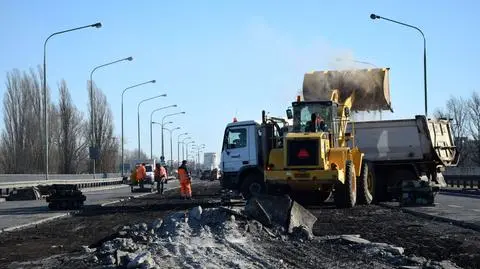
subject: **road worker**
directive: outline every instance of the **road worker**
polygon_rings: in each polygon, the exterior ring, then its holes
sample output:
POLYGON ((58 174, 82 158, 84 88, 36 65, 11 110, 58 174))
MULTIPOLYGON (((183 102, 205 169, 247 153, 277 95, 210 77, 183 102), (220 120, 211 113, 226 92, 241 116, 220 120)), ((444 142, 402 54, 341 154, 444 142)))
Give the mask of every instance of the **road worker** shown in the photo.
POLYGON ((137 181, 142 189, 144 188, 144 180, 146 177, 146 172, 145 163, 142 163, 142 164, 138 166, 137 171, 136 177, 137 181))
POLYGON ((181 165, 178 169, 178 172, 181 190, 181 196, 185 199, 191 199, 192 195, 191 184, 191 180, 190 175, 187 168, 187 161, 183 160, 181 165))
POLYGON ((165 181, 166 183, 167 177, 167 173, 165 168, 159 163, 157 163, 156 166, 154 174, 155 180, 157 183, 157 192, 161 194, 163 194, 164 186, 165 181))

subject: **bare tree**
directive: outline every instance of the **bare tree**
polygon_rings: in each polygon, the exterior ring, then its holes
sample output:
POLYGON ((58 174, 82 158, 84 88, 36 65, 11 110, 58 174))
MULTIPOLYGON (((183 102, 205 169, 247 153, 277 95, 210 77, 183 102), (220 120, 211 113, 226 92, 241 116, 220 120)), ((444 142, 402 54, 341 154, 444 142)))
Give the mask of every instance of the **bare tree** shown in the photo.
POLYGON ((58 133, 58 145, 59 167, 59 172, 65 174, 76 173, 79 167, 79 163, 82 157, 85 157, 83 152, 86 151, 86 140, 82 135, 82 129, 85 125, 82 125, 82 116, 76 107, 72 102, 71 97, 66 83, 63 79, 59 86, 59 93, 58 118, 59 124, 58 133))
POLYGON ((470 119, 469 110, 467 105, 468 101, 461 97, 457 97, 451 96, 446 103, 445 109, 437 109, 435 112, 435 116, 438 118, 449 118, 452 122, 452 130, 455 140, 455 144, 457 147, 458 152, 460 152, 461 156, 459 162, 459 166, 463 165, 469 162, 470 156, 470 152, 468 147, 465 141, 468 140, 468 136, 469 132, 468 127, 470 123, 470 119))
MULTIPOLYGON (((25 72, 21 73, 19 70, 15 69, 7 73, 6 90, 3 101, 4 105, 4 121, 5 129, 2 134, 1 163, 6 173, 35 173, 44 171, 44 150, 43 135, 39 135, 39 131, 43 134, 43 124, 44 120, 43 113, 43 92, 41 86, 41 69, 36 73, 31 69, 29 74, 25 72)), ((50 117, 55 117, 53 106, 50 104, 48 87, 47 90, 47 101, 49 105, 48 110, 50 117)), ((53 142, 49 141, 49 148, 53 142)), ((55 126, 50 126, 50 131, 55 126)), ((56 156, 51 156, 53 160, 56 156)))
POLYGON ((470 99, 467 104, 469 117, 470 117, 470 121, 468 126, 470 134, 473 139, 473 161, 478 165, 480 165, 480 96, 477 92, 473 92, 470 99))
POLYGON ((119 144, 113 136, 113 132, 114 126, 112 113, 106 97, 102 91, 96 87, 93 82, 93 98, 89 93, 90 99, 90 103, 89 110, 91 114, 91 100, 93 99, 94 108, 93 119, 94 119, 93 132, 92 129, 91 117, 90 116, 89 133, 88 138, 89 136, 90 145, 96 145, 100 153, 100 158, 97 162, 98 171, 107 172, 114 172, 118 171, 117 163, 116 162, 119 149, 119 144), (91 136, 94 132, 94 137, 91 136))

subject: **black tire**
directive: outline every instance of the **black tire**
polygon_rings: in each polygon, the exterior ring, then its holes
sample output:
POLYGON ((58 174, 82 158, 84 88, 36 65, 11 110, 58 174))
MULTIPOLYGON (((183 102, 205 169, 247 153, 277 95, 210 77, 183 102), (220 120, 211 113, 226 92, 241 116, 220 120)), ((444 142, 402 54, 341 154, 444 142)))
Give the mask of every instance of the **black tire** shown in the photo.
POLYGON ((243 181, 241 188, 241 192, 243 196, 245 199, 249 199, 250 197, 258 195, 265 194, 267 189, 264 180, 261 175, 257 174, 258 173, 255 173, 247 175, 243 181))
POLYGON ((372 204, 378 204, 382 202, 385 202, 391 199, 390 195, 388 192, 388 183, 386 179, 386 173, 382 170, 378 171, 372 171, 374 175, 374 192, 372 204))
POLYGON ((334 197, 334 201, 337 208, 351 208, 355 206, 356 202, 356 179, 354 165, 351 160, 347 160, 345 167, 345 183, 338 182, 335 184, 334 197))
POLYGON ((370 205, 373 199, 374 190, 369 190, 369 188, 372 188, 374 183, 373 173, 370 172, 369 169, 367 162, 363 162, 362 165, 360 175, 357 179, 357 204, 364 205, 370 205))

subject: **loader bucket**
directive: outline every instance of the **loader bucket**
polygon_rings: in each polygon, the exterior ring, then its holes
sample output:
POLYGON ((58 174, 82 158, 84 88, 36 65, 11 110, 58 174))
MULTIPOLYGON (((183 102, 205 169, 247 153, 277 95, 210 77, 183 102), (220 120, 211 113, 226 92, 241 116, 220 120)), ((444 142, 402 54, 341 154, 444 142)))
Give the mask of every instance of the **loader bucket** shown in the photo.
POLYGON ((292 234, 297 229, 302 228, 310 235, 312 235, 313 224, 318 220, 315 216, 302 206, 293 200, 287 195, 282 196, 266 195, 251 197, 245 205, 245 212, 247 216, 255 219, 267 227, 271 227, 277 225, 284 227, 288 234, 292 234))
POLYGON ((391 105, 389 85, 389 68, 376 68, 374 69, 359 69, 339 71, 335 70, 331 71, 316 71, 305 74, 303 84, 303 96, 305 101, 313 101, 330 100, 331 90, 337 89, 340 93, 339 100, 340 104, 355 91, 354 101, 351 110, 354 111, 380 111, 389 110, 393 112, 391 105))

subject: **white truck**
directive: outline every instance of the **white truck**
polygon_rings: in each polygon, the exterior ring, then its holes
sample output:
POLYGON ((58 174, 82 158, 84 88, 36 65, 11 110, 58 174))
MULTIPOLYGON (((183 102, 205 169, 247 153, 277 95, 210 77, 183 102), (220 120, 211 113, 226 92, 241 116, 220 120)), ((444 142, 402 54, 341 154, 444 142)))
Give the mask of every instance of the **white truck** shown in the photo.
MULTIPOLYGON (((442 188, 446 186, 442 173, 446 167, 455 166, 458 161, 459 155, 456 150, 450 121, 445 119, 428 119, 424 116, 417 116, 411 119, 354 122, 347 127, 347 132, 352 132, 352 125, 355 144, 364 153, 364 157, 369 167, 369 180, 375 183, 370 191, 373 195, 374 202, 381 202, 396 199, 403 205, 414 204, 433 204, 436 193, 442 188)), ((226 127, 220 164, 222 188, 242 191, 246 175, 254 173, 263 174, 262 167, 264 157, 260 149, 265 146, 259 138, 260 123, 254 121, 230 122, 226 127)))
POLYGON ((214 152, 208 152, 204 153, 204 160, 201 178, 203 180, 209 180, 213 181, 214 180, 218 180, 219 176, 219 173, 217 165, 217 154, 214 152))
POLYGON ((435 195, 439 189, 446 186, 442 173, 446 167, 457 165, 459 155, 456 150, 450 121, 445 119, 428 119, 424 116, 420 115, 412 119, 387 120, 355 122, 348 127, 349 131, 353 131, 356 145, 365 154, 364 158, 367 162, 375 183, 374 188, 374 199, 379 202, 395 199, 404 204, 433 204, 435 195))
POLYGON ((151 185, 150 190, 153 191, 155 183, 154 180, 154 171, 156 163, 156 159, 145 159, 143 160, 134 160, 132 163, 132 169, 136 169, 136 166, 145 163, 146 173, 146 179, 140 183, 135 180, 131 179, 130 183, 132 193, 134 190, 133 186, 138 186, 142 189, 144 188, 144 184, 151 185))

